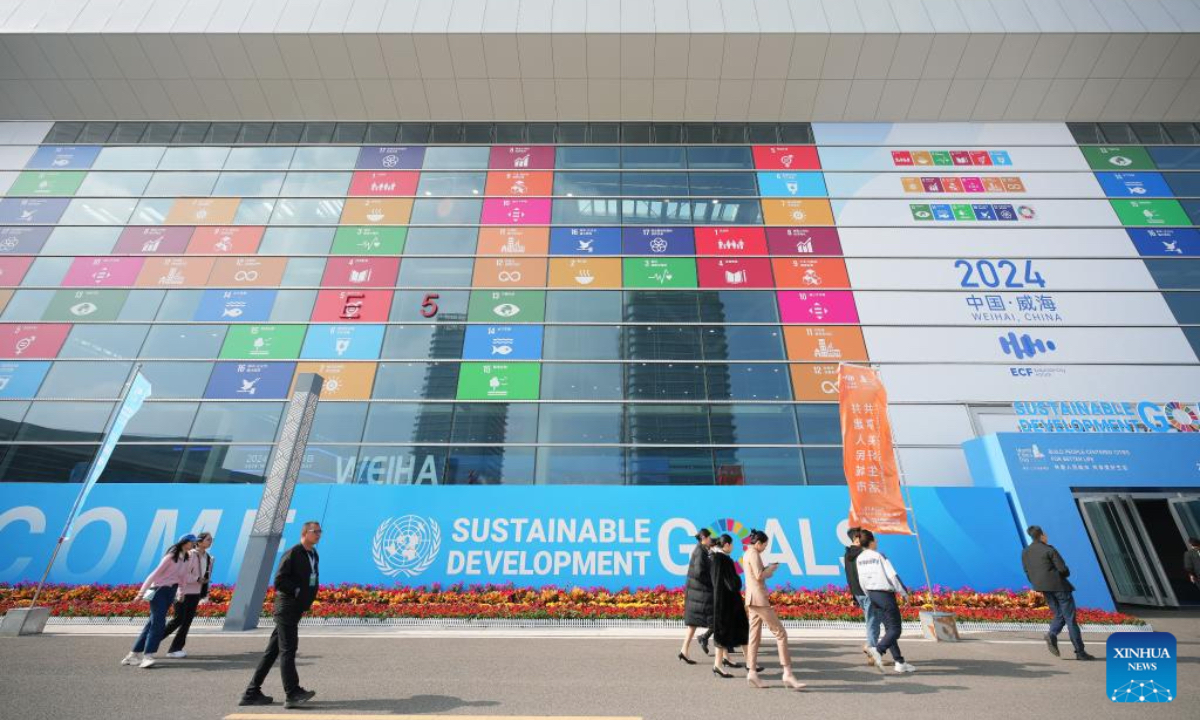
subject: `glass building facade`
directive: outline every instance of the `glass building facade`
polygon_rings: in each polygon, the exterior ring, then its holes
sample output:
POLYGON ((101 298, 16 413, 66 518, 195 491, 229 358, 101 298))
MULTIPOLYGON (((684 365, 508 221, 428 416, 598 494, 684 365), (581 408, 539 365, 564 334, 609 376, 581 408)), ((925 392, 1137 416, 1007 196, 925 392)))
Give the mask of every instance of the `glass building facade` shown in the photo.
MULTIPOLYGON (((834 125, 754 124, 110 123, 55 123, 40 145, 0 146, 0 473, 5 481, 65 481, 92 457, 121 388, 137 363, 153 385, 153 397, 134 418, 104 473, 103 482, 260 482, 296 374, 318 372, 326 381, 301 480, 309 483, 554 484, 844 484, 835 382, 837 362, 877 362, 893 387, 899 439, 915 466, 957 450, 970 406, 1052 396, 1064 400, 1119 375, 1118 395, 1194 392, 1200 341, 1200 128, 1190 123, 1059 125, 1058 141, 898 144, 834 125), (1024 371, 1050 384, 1016 387, 1024 371)), ((952 466, 926 479, 957 483, 952 466)))

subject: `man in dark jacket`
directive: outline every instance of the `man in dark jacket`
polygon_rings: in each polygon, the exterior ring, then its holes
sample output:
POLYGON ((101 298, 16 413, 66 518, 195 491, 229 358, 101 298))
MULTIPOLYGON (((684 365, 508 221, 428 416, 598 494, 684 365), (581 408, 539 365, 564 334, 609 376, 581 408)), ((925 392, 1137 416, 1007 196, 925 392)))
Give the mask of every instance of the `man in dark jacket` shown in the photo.
POLYGON ((863 609, 866 628, 866 636, 867 644, 862 648, 869 664, 874 664, 868 649, 878 645, 879 633, 879 618, 877 618, 866 592, 862 588, 858 577, 857 559, 864 549, 861 545, 860 528, 850 528, 847 534, 852 544, 846 548, 844 559, 845 570, 848 582, 848 588, 858 605, 863 609))
POLYGON ((274 700, 261 692, 262 685, 278 657, 285 694, 285 708, 298 707, 315 696, 315 692, 301 687, 295 665, 295 658, 298 645, 298 625, 303 614, 310 608, 316 597, 319 585, 319 557, 315 549, 323 531, 317 521, 308 521, 302 528, 301 541, 284 553, 275 577, 274 623, 275 627, 254 675, 239 704, 244 705, 268 705, 274 700))
POLYGON ((1054 616, 1048 632, 1044 637, 1049 651, 1056 656, 1060 656, 1057 639, 1059 633, 1066 627, 1074 649, 1077 660, 1089 661, 1096 659, 1086 652, 1082 638, 1081 631, 1076 619, 1076 609, 1073 597, 1074 586, 1067 580, 1070 571, 1058 551, 1047 543, 1047 537, 1040 526, 1032 525, 1026 530, 1032 542, 1022 553, 1023 567, 1032 588, 1042 593, 1054 616))
POLYGON ((1189 549, 1184 554, 1183 562, 1184 568, 1191 582, 1200 588, 1200 538, 1190 537, 1188 540, 1189 549))

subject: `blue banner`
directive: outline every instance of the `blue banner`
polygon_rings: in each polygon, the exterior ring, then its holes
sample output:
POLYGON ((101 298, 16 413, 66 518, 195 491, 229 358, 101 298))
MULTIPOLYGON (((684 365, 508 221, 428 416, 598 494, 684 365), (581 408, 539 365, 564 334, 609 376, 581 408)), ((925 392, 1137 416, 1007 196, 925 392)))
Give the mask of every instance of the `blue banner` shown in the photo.
POLYGON ((621 236, 619 228, 560 228, 551 228, 549 251, 551 255, 591 256, 598 255, 621 255, 621 236))
MULTIPOLYGON (((130 383, 122 401, 116 410, 116 415, 103 439, 98 451, 85 476, 75 507, 81 510, 85 505, 88 497, 105 468, 117 443, 129 422, 151 395, 151 384, 138 370, 130 383)), ((68 525, 64 533, 64 538, 69 538, 72 530, 68 525)))
MULTIPOLYGON (((296 490, 281 551, 298 540, 300 526, 309 519, 323 522, 322 580, 327 583, 426 585, 432 583, 511 583, 521 586, 647 587, 683 585, 694 533, 703 526, 735 536, 735 560, 750 529, 761 528, 772 537, 765 559, 782 564, 772 585, 815 588, 846 583, 842 562, 846 542, 848 495, 844 487, 723 487, 299 485, 296 490)), ((186 532, 213 532, 214 582, 229 583, 236 579, 262 486, 227 486, 99 484, 94 494, 93 508, 79 516, 77 537, 63 548, 50 576, 52 582, 132 583, 142 581, 170 543, 186 532)), ((936 585, 987 590, 1024 587, 1016 529, 1003 492, 988 488, 913 488, 913 493, 930 571, 936 585)), ((35 581, 56 540, 45 530, 64 518, 74 496, 66 485, 0 483, 0 582, 35 581)), ((924 584, 914 537, 886 536, 879 543, 910 587, 924 584)))

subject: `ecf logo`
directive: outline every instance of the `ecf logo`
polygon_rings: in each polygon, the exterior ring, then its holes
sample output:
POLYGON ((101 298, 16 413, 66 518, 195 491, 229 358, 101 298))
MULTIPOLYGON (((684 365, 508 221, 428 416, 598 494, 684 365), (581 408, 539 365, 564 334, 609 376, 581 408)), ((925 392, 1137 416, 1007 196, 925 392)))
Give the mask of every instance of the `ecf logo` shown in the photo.
POLYGON ((1177 683, 1176 658, 1176 639, 1172 634, 1163 632, 1122 632, 1112 634, 1107 640, 1106 693, 1111 701, 1124 703, 1171 702, 1175 699, 1177 683))

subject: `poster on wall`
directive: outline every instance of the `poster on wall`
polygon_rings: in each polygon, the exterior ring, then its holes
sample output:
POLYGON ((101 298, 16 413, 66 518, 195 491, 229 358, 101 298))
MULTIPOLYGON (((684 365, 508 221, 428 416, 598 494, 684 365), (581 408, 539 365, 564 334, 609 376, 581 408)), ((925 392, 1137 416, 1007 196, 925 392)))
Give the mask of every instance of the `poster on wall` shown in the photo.
POLYGON ((971 365, 934 363, 920 364, 882 365, 882 375, 893 401, 962 403, 975 401, 1009 403, 1015 398, 1035 397, 1046 400, 1095 400, 1097 388, 1104 388, 1106 397, 1113 400, 1135 400, 1147 397, 1174 397, 1183 388, 1200 387, 1200 366, 1097 365, 1077 366, 1034 365, 1015 361, 1010 364, 971 365))
POLYGON ((910 173, 829 173, 826 180, 830 197, 838 199, 902 198, 917 201, 937 202, 947 198, 971 200, 984 198, 1010 201, 1034 198, 1095 198, 1104 196, 1095 176, 1089 172, 1069 173, 1040 172, 1020 174, 1011 173, 965 172, 953 174, 935 173, 922 174, 925 170, 918 168, 910 173))
POLYGON ((969 290, 974 291, 1011 290, 1049 291, 1058 290, 1156 290, 1157 286, 1141 260, 1099 259, 1064 260, 1060 259, 1024 258, 1015 255, 987 258, 900 259, 866 258, 847 258, 846 263, 853 289, 906 290, 969 290))
POLYGON ((960 201, 923 197, 911 200, 832 200, 832 207, 839 226, 879 227, 884 226, 932 227, 946 225, 956 227, 966 226, 1053 227, 1116 227, 1122 225, 1109 203, 1103 200, 1053 200, 988 197, 980 200, 960 201))
POLYGON ((930 173, 943 173, 1013 171, 1088 171, 1088 165, 1073 141, 1061 147, 1004 147, 962 144, 954 146, 937 142, 904 146, 874 147, 820 147, 822 165, 828 178, 836 171, 891 172, 909 174, 915 169, 930 173))
POLYGON ((955 362, 970 363, 1004 361, 1031 363, 1190 363, 1197 361, 1195 353, 1179 328, 1084 328, 1070 327, 1048 328, 1006 328, 863 327, 863 332, 870 358, 877 362, 955 362))
POLYGON ((845 255, 849 257, 960 257, 968 248, 972 257, 1073 257, 1086 258, 1109 257, 1135 257, 1137 252, 1122 229, 1042 228, 1015 228, 978 225, 965 227, 948 223, 924 228, 843 228, 839 230, 845 255))
POLYGON ((922 325, 974 326, 1005 326, 1124 325, 1173 326, 1179 323, 1159 292, 1050 292, 1034 288, 1022 291, 980 290, 957 292, 916 292, 856 291, 855 298, 861 320, 866 325, 912 326, 917 321, 922 325))

